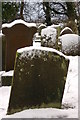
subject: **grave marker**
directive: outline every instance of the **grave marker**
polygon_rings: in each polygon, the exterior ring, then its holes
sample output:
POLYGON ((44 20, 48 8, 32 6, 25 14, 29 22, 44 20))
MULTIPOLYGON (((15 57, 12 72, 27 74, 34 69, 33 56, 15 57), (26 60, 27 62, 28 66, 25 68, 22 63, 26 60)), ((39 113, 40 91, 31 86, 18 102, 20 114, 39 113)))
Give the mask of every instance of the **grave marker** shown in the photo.
POLYGON ((8 110, 7 114, 11 114, 25 109, 32 108, 37 108, 44 107, 50 105, 53 107, 56 105, 56 107, 60 107, 61 102, 63 94, 66 77, 67 73, 68 65, 69 62, 64 55, 56 50, 51 48, 41 47, 36 47, 36 49, 33 45, 32 47, 28 47, 17 50, 16 57, 16 59, 14 73, 13 79, 11 92, 10 99, 9 103, 8 110))
POLYGON ((3 24, 2 27, 2 32, 6 37, 6 62, 5 60, 6 64, 5 62, 6 71, 12 70, 14 69, 14 65, 15 57, 17 49, 28 46, 31 46, 33 42, 33 40, 32 42, 33 36, 36 32, 37 31, 36 24, 32 23, 26 23, 25 21, 21 20, 16 20, 11 23, 9 24, 3 24))

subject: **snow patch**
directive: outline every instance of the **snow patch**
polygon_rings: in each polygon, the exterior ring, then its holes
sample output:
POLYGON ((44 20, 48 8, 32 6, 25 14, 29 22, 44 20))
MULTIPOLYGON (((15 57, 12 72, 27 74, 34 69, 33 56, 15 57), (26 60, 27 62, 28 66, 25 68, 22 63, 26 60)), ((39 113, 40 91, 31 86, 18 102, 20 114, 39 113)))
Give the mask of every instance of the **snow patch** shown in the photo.
POLYGON ((69 57, 70 61, 68 72, 66 81, 64 93, 62 103, 63 108, 78 108, 78 59, 80 59, 80 56, 77 56, 73 57, 71 56, 69 57))
POLYGON ((13 76, 13 74, 14 70, 10 70, 12 71, 5 72, 1 75, 3 76, 13 76))

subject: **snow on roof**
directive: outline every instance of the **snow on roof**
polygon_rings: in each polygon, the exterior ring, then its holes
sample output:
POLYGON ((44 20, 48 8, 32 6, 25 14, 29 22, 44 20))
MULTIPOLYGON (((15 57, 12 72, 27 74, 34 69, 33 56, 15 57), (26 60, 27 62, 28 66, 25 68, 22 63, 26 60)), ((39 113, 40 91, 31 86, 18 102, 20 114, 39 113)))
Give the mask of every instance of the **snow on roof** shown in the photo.
POLYGON ((12 21, 14 22, 2 24, 2 28, 6 28, 5 27, 9 28, 17 24, 21 24, 19 23, 26 25, 28 27, 36 27, 36 24, 34 23, 28 23, 20 19, 16 20, 12 21))

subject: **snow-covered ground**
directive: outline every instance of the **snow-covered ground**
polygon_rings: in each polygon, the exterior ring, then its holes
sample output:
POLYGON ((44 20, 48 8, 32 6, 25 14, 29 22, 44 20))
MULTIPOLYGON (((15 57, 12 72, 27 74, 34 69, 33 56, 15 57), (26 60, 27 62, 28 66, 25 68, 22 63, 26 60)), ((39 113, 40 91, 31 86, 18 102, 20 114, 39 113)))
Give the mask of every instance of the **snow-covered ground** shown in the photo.
POLYGON ((62 104, 64 108, 64 109, 49 108, 43 109, 45 108, 39 109, 28 109, 11 115, 6 115, 8 104, 9 100, 10 92, 11 87, 0 87, 0 119, 3 118, 78 118, 78 63, 80 60, 80 56, 69 56, 70 62, 68 70, 67 80, 66 81, 65 87, 64 94, 62 102, 62 104))

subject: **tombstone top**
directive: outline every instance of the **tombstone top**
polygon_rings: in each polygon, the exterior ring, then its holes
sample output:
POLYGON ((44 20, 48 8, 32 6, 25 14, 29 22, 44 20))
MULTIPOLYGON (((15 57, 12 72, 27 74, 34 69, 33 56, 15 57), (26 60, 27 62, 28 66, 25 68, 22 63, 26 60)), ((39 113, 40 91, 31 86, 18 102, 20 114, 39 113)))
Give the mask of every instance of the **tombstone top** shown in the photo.
POLYGON ((8 23, 2 24, 2 29, 6 27, 9 28, 17 24, 23 24, 28 27, 36 27, 36 24, 34 23, 28 23, 20 19, 18 20, 16 20, 10 23, 8 23))
POLYGON ((64 35, 65 34, 73 34, 73 32, 71 28, 67 27, 66 27, 60 32, 60 36, 64 35))

